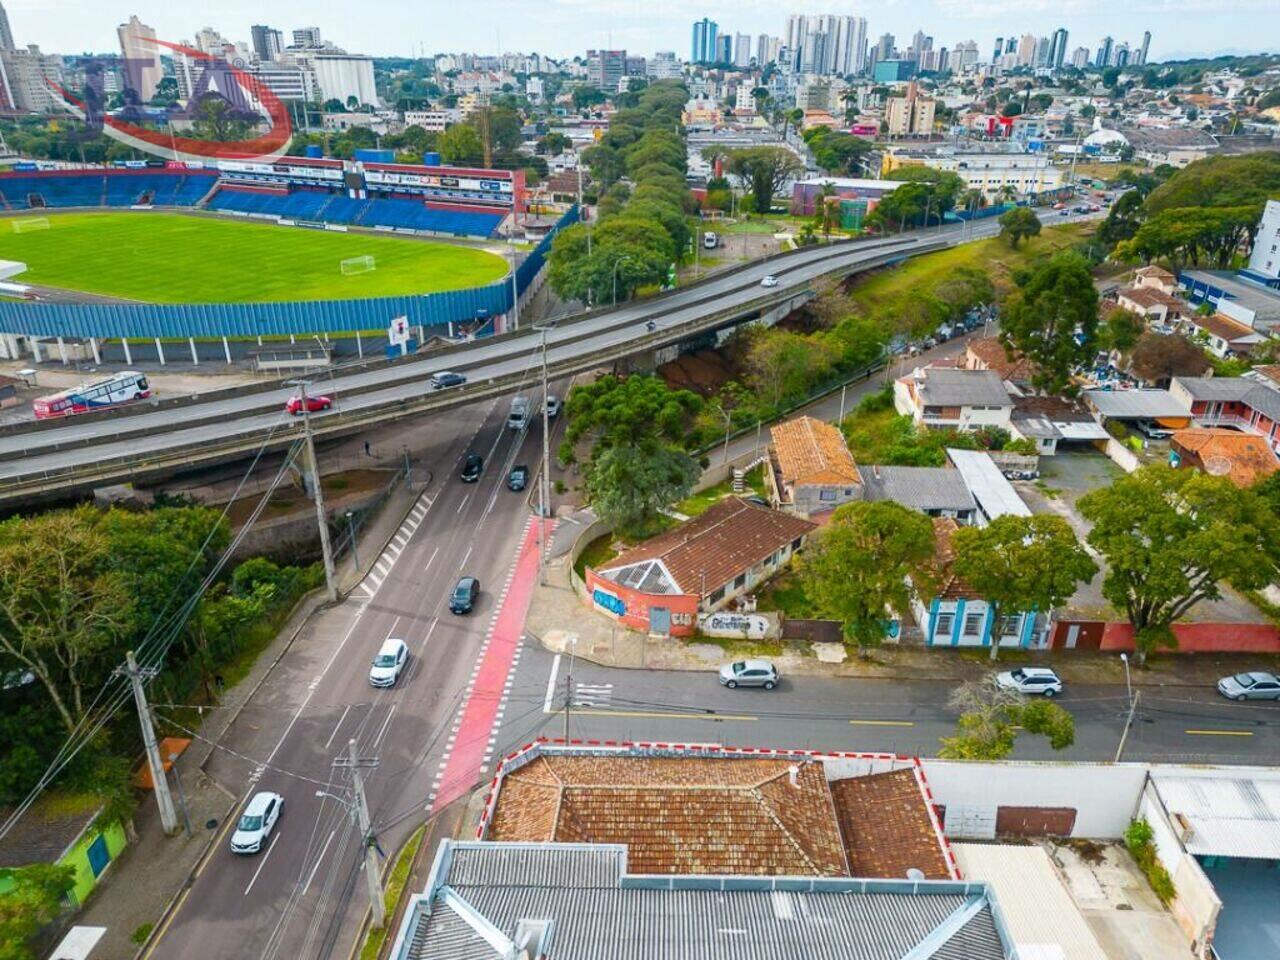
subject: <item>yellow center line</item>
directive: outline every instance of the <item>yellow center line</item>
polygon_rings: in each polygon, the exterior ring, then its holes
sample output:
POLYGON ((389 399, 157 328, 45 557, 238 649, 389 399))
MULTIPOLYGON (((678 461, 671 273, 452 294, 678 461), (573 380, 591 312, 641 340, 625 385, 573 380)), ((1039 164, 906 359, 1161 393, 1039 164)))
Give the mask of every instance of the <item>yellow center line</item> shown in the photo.
POLYGON ((892 720, 851 720, 848 722, 852 725, 893 726, 905 726, 907 727, 914 726, 914 722, 910 721, 892 720))
POLYGON ((1224 736, 1229 736, 1250 737, 1254 735, 1252 731, 1215 729, 1188 729, 1183 732, 1189 735, 1224 736))
POLYGON ((572 716, 585 715, 648 718, 694 719, 701 720, 724 720, 755 721, 759 719, 757 716, 710 713, 692 713, 633 711, 593 709, 584 709, 574 707, 571 712, 572 716))

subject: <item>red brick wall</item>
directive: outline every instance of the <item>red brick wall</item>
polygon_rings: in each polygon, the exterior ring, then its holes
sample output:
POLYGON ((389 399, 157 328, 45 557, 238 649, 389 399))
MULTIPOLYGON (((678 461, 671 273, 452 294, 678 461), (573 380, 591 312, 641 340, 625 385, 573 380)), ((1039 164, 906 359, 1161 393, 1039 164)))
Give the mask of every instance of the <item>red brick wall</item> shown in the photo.
POLYGON ((649 607, 664 607, 672 612, 671 636, 692 636, 696 633, 698 597, 691 595, 650 595, 620 586, 600 576, 589 567, 585 572, 585 580, 589 601, 594 611, 615 618, 634 631, 649 632, 649 607), (606 598, 598 594, 616 598, 625 608, 620 614, 599 600, 606 598))
MULTIPOLYGON (((1197 623, 1193 624, 1175 624, 1173 629, 1178 641, 1177 652, 1227 652, 1280 653, 1280 629, 1270 624, 1226 623, 1197 623)), ((1133 626, 1128 623, 1107 623, 1104 628, 1100 650, 1133 650, 1133 626)))

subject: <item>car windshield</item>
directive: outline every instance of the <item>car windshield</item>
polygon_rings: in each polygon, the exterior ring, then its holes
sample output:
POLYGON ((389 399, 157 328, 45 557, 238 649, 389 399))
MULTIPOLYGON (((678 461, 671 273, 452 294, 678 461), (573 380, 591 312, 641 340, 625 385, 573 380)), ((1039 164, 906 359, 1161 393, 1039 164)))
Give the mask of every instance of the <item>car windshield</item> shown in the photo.
POLYGON ((1244 673, 1233 676, 1236 683, 1243 687, 1250 687, 1255 683, 1255 679, 1252 674, 1245 673, 1244 673))
POLYGON ((1011 676, 1014 680, 1021 681, 1026 679, 1026 675, 1022 669, 1016 669, 1011 672, 1011 676))
POLYGON ((739 673, 743 672, 746 668, 746 662, 736 662, 731 665, 731 669, 733 673, 739 673))
POLYGON ((380 654, 373 660, 373 665, 377 667, 391 667, 396 665, 396 656, 393 654, 380 654))
POLYGON ((469 594, 470 590, 469 583, 464 581, 458 584, 455 589, 454 596, 460 599, 466 598, 469 594))
POLYGON ((251 832, 259 830, 262 826, 262 816, 257 816, 245 815, 241 817, 237 828, 241 831, 251 832))

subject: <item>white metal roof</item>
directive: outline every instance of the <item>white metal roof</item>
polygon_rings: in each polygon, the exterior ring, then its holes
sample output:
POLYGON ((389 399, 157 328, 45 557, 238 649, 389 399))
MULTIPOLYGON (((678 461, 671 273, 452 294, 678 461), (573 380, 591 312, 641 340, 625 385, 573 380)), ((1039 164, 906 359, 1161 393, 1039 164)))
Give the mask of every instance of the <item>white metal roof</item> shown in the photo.
POLYGON ((1191 411, 1167 390, 1150 389, 1109 391, 1098 389, 1084 391, 1083 396, 1103 417, 1117 419, 1169 418, 1190 417, 1191 411))
POLYGON ((1106 955, 1084 919, 1051 860, 1042 847, 959 843, 952 846, 965 880, 986 882, 994 889, 996 901, 1021 957, 1058 957, 1062 960, 1096 960, 1106 955))
POLYGON ((990 520, 1006 515, 1031 516, 1031 512, 988 454, 984 452, 948 448, 947 453, 984 515, 990 520))
POLYGON ((1172 816, 1184 820, 1191 830, 1184 841, 1185 848, 1194 855, 1237 857, 1280 860, 1280 777, 1260 778, 1253 776, 1173 776, 1153 771, 1151 776, 1166 810, 1172 816))

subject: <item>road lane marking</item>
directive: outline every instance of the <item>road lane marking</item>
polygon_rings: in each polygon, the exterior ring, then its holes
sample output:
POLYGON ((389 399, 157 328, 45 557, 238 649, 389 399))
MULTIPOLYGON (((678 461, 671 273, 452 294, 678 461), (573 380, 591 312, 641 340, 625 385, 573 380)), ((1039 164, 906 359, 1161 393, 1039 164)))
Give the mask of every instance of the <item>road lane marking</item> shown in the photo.
POLYGON ((1250 737, 1254 735, 1252 731, 1217 729, 1188 729, 1183 732, 1189 735, 1222 736, 1250 737))
POLYGON ((333 740, 349 712, 351 706, 349 703, 344 709, 338 721, 325 744, 325 749, 329 748, 333 740))
POLYGON ((386 732, 398 704, 392 703, 385 719, 378 733, 373 742, 372 747, 376 749, 386 732))
POLYGON ((910 721, 890 720, 851 720, 848 722, 853 725, 890 726, 914 726, 914 722, 910 721))
POLYGON ((553 711, 552 704, 554 696, 556 680, 561 659, 561 655, 557 653, 554 657, 545 695, 543 710, 544 714, 551 714, 553 711))
POLYGON ((644 718, 719 720, 757 721, 760 717, 748 715, 720 714, 716 713, 688 713, 586 709, 572 708, 571 715, 610 716, 644 718))
POLYGON ((326 853, 336 833, 336 828, 330 834, 322 848, 312 869, 309 874, 301 892, 300 896, 305 896, 326 853))
POLYGON ((463 570, 465 567, 467 561, 471 555, 473 547, 473 545, 469 545, 467 550, 462 560, 459 564, 459 570, 463 570))
POLYGON ((248 896, 255 882, 260 874, 280 837, 281 832, 275 832, 266 852, 259 863, 249 883, 245 889, 244 895, 248 896))

